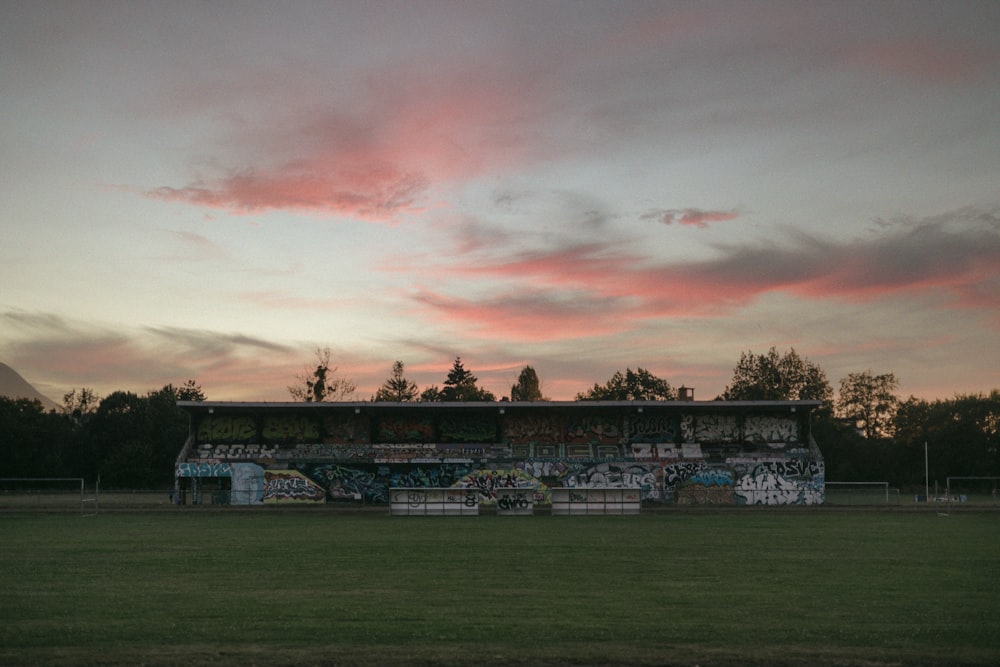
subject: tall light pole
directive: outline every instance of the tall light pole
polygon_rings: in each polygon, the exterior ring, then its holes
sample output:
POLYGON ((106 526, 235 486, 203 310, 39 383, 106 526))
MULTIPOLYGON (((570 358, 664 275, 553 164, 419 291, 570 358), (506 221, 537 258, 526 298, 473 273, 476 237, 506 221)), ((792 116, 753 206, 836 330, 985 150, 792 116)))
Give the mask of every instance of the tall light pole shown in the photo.
POLYGON ((929 493, 929 477, 928 454, 928 447, 926 439, 925 442, 925 498, 927 502, 930 502, 929 493))

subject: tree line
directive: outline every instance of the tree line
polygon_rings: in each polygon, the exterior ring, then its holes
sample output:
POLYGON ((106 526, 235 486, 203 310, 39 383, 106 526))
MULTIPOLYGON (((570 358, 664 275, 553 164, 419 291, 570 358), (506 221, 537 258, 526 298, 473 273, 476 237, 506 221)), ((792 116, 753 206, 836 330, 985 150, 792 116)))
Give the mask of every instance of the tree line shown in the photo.
POLYGON ((188 415, 177 407, 177 400, 206 400, 201 388, 193 380, 178 388, 170 384, 141 396, 128 391, 116 391, 102 398, 89 389, 73 390, 65 395, 61 410, 46 411, 38 400, 0 398, 0 464, 3 478, 84 478, 90 483, 100 478, 102 486, 109 488, 148 489, 165 488, 172 485, 175 460, 188 435, 188 415))
MULTIPOLYGON (((883 481, 901 489, 922 489, 925 482, 925 450, 932 480, 944 481, 949 476, 1000 477, 1000 390, 929 401, 911 396, 904 400, 897 395, 899 383, 893 373, 853 372, 841 379, 836 397, 823 369, 792 349, 783 353, 773 347, 765 353, 743 352, 730 382, 716 399, 732 401, 783 400, 813 400, 821 402, 812 419, 812 433, 825 459, 827 481, 883 481)), ((207 398, 194 379, 179 387, 168 385, 144 395, 119 390, 103 398, 86 388, 66 393, 61 410, 46 411, 37 400, 0 398, 0 478, 77 477, 97 479, 107 488, 164 488, 173 483, 173 464, 189 430, 188 416, 176 406, 177 400, 202 401, 207 398)), ((457 356, 442 384, 421 388, 406 377, 404 363, 396 360, 388 377, 369 400, 381 402, 497 401, 495 394, 479 386, 478 379, 457 356)), ((678 400, 678 391, 666 380, 641 367, 616 372, 605 383, 597 383, 576 395, 578 401, 678 400)), ((294 400, 308 402, 347 400, 357 391, 352 380, 338 375, 328 349, 316 350, 316 362, 287 388, 294 400)), ((546 401, 536 369, 525 365, 504 401, 546 401)))

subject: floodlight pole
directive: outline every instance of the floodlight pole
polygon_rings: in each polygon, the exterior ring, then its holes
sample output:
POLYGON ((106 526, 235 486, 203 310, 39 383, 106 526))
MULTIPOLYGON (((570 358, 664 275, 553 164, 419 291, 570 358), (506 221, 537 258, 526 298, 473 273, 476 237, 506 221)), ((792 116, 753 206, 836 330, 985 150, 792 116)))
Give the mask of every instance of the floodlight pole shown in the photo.
POLYGON ((925 442, 925 496, 926 502, 930 502, 929 489, 929 477, 928 454, 928 447, 926 439, 925 442))

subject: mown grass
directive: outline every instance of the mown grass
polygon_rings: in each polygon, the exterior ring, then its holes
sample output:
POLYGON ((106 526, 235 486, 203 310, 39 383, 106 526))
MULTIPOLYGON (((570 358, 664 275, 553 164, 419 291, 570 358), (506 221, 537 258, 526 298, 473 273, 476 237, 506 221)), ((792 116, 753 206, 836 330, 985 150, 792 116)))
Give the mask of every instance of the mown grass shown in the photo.
POLYGON ((105 514, 93 517, 25 513, 1 515, 0 664, 325 665, 439 664, 914 665, 992 665, 1000 662, 1000 516, 995 513, 832 512, 668 512, 630 517, 564 517, 392 518, 379 514, 262 511, 178 512, 105 514))

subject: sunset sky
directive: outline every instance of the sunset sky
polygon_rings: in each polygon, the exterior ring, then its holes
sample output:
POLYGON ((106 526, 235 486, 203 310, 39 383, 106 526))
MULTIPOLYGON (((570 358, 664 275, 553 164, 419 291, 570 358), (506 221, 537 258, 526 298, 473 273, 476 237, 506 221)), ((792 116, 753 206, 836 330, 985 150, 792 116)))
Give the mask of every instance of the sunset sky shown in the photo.
POLYGON ((358 383, 357 399, 369 399, 399 359, 419 386, 441 385, 456 355, 497 396, 507 395, 524 364, 533 365, 549 398, 567 399, 621 370, 640 366, 708 400, 726 387, 742 352, 793 349, 824 369, 834 389, 850 371, 895 372, 902 397, 942 398, 1000 388, 1000 2, 514 2, 221 2, 3 1, 0 13, 0 358, 56 402, 73 387, 144 392, 195 378, 211 400, 283 400, 318 348, 329 346, 340 372, 358 383))

